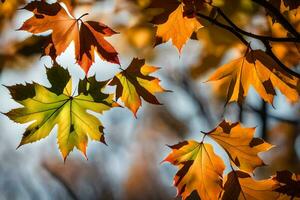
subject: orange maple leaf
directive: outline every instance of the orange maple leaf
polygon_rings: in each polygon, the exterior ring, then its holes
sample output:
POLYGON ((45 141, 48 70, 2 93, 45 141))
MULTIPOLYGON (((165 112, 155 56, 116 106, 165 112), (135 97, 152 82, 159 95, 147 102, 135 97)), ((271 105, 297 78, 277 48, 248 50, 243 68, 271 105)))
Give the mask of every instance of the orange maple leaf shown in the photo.
POLYGON ((209 79, 209 81, 213 81, 225 79, 227 86, 228 84, 227 102, 237 102, 241 104, 248 93, 250 86, 253 86, 260 96, 267 102, 271 104, 273 103, 273 99, 276 94, 275 88, 277 88, 292 102, 296 102, 299 100, 300 86, 299 88, 300 80, 296 77, 289 74, 283 70, 281 68, 271 57, 261 50, 251 50, 242 57, 238 59, 232 61, 219 68, 209 79))
POLYGON ((201 0, 197 1, 193 0, 183 0, 182 2, 171 0, 166 0, 162 1, 158 0, 153 0, 149 7, 149 8, 162 9, 163 11, 158 15, 153 18, 152 23, 157 27, 156 36, 156 44, 164 43, 170 40, 172 40, 173 45, 176 46, 180 53, 182 48, 188 39, 192 36, 193 32, 195 32, 202 27, 203 27, 196 17, 196 12, 202 8, 203 1, 201 0))
POLYGON ((178 195, 181 195, 184 200, 195 190, 203 200, 212 199, 218 199, 222 190, 222 176, 225 166, 221 158, 215 154, 212 145, 205 143, 199 143, 195 141, 187 141, 171 146, 172 152, 163 160, 178 166, 179 170, 176 174, 174 180, 174 185, 177 187, 178 195))
POLYGON ((25 30, 34 34, 42 33, 47 31, 52 30, 51 39, 46 48, 45 54, 55 58, 65 51, 72 41, 74 41, 75 47, 75 54, 76 60, 83 70, 87 73, 95 58, 95 50, 102 59, 112 63, 119 64, 118 54, 112 45, 103 38, 117 33, 115 31, 100 22, 88 21, 82 22, 81 17, 77 19, 69 15, 65 9, 58 3, 49 4, 44 1, 33 1, 23 8, 27 10, 33 12, 34 16, 24 22, 23 26, 18 30, 25 30))
POLYGON ((279 185, 276 181, 272 179, 260 180, 255 180, 248 174, 242 171, 237 170, 239 171, 232 171, 223 179, 226 180, 226 181, 224 185, 224 191, 222 195, 222 200, 230 200, 237 199, 235 200, 260 199, 279 199, 280 195, 280 194, 274 191, 278 186, 279 185))
POLYGON ((193 191, 196 191, 201 199, 205 200, 216 199, 230 199, 230 197, 235 197, 231 199, 244 199, 242 198, 237 198, 243 193, 253 193, 254 196, 261 195, 261 190, 268 191, 273 194, 272 191, 278 184, 274 180, 270 180, 259 182, 252 180, 250 174, 240 171, 241 177, 237 177, 237 173, 229 175, 225 186, 224 184, 225 193, 222 193, 223 189, 223 172, 225 168, 224 162, 219 156, 214 153, 213 146, 210 144, 203 142, 206 136, 210 137, 222 147, 228 155, 231 161, 230 167, 234 170, 231 164, 232 164, 242 170, 251 172, 257 167, 263 165, 263 161, 256 155, 259 153, 268 150, 273 146, 258 138, 253 138, 254 130, 253 128, 242 128, 239 123, 232 123, 224 121, 216 128, 204 135, 201 143, 191 140, 182 142, 171 147, 173 151, 163 160, 169 162, 174 165, 178 166, 179 170, 176 174, 174 179, 174 183, 177 188, 178 194, 182 196, 183 199, 187 199, 191 195, 193 191), (270 183, 274 183, 274 185, 267 185, 270 183), (240 181, 239 178, 246 178, 240 181), (258 189, 256 190, 256 184, 258 189))
POLYGON ((263 161, 258 157, 258 153, 262 152, 267 151, 273 147, 271 144, 267 143, 262 139, 252 137, 254 136, 255 128, 245 128, 240 125, 240 123, 232 123, 224 121, 219 124, 217 128, 206 134, 218 143, 226 152, 229 156, 231 162, 242 170, 252 173, 255 168, 264 165, 263 161))

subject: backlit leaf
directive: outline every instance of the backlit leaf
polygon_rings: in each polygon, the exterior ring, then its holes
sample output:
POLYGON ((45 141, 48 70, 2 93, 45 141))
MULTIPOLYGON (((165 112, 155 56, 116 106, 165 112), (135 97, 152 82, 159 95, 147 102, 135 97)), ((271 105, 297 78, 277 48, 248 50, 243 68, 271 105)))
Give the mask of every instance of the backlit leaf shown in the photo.
POLYGON ((202 8, 203 0, 196 1, 192 0, 183 0, 182 3, 178 1, 172 0, 166 0, 162 1, 158 0, 153 0, 149 7, 149 8, 153 8, 161 10, 159 15, 155 16, 151 23, 156 24, 157 30, 156 34, 157 40, 156 44, 164 43, 170 40, 172 40, 173 45, 180 51, 186 42, 192 35, 196 31, 203 27, 196 17, 195 13, 202 8))
POLYGON ((297 102, 299 99, 299 79, 289 74, 280 68, 280 66, 269 56, 261 50, 252 50, 247 52, 245 56, 238 59, 232 61, 226 64, 221 67, 210 77, 209 81, 214 81, 224 79, 226 79, 228 89, 227 96, 227 102, 237 102, 241 104, 248 93, 250 86, 253 86, 260 96, 267 102, 271 104, 273 103, 273 99, 276 94, 275 88, 279 89, 286 97, 288 99, 292 102, 297 102))
POLYGON ((52 30, 52 40, 48 44, 45 50, 45 54, 50 56, 54 59, 66 50, 69 45, 73 41, 75 45, 75 57, 77 62, 86 73, 87 73, 90 67, 93 63, 95 59, 95 51, 104 60, 114 63, 119 64, 118 54, 110 43, 109 43, 103 38, 117 33, 107 26, 99 22, 89 21, 83 22, 81 18, 77 19, 70 16, 64 8, 58 3, 49 4, 44 1, 33 1, 23 8, 27 10, 33 12, 34 16, 24 22, 20 30, 24 30, 32 33, 37 34, 52 30))
POLYGON ((47 77, 52 86, 50 89, 36 83, 23 85, 9 86, 8 88, 14 100, 23 106, 12 110, 6 114, 11 120, 22 124, 31 122, 24 134, 19 146, 40 140, 48 136, 55 125, 58 125, 57 142, 64 160, 72 150, 76 147, 86 156, 86 149, 89 139, 99 141, 105 143, 102 123, 94 116, 86 111, 91 111, 102 114, 105 111, 116 105, 113 101, 113 95, 103 94, 101 91, 105 85, 101 82, 97 82, 94 77, 89 78, 89 82, 84 90, 82 82, 77 96, 73 96, 72 87, 72 81, 68 72, 64 69, 58 66, 54 66, 47 70, 47 77))
POLYGON ((177 187, 178 195, 181 195, 184 200, 194 191, 196 191, 202 200, 214 199, 218 199, 219 196, 222 190, 222 176, 225 166, 221 158, 214 153, 213 147, 209 144, 203 143, 199 143, 195 141, 187 141, 171 146, 172 152, 166 157, 164 161, 170 162, 174 165, 178 166, 179 170, 176 174, 174 180, 174 185, 177 187))
POLYGON ((280 194, 272 191, 278 187, 278 183, 275 181, 271 179, 262 180, 258 181, 253 179, 250 175, 242 171, 233 171, 228 174, 224 180, 226 180, 224 187, 224 192, 221 199, 224 200, 252 200, 277 199, 280 195, 280 194))
POLYGON ((246 128, 242 127, 239 123, 232 123, 224 121, 218 125, 219 126, 212 131, 206 134, 213 139, 226 151, 230 158, 231 162, 235 165, 240 169, 247 172, 252 173, 255 168, 264 165, 263 161, 258 157, 258 153, 262 152, 267 151, 273 146, 259 138, 254 138, 255 128, 246 128))
POLYGON ((131 63, 127 69, 119 73, 114 77, 110 83, 110 85, 116 86, 116 99, 121 98, 125 105, 127 107, 133 112, 135 116, 138 110, 141 105, 141 97, 146 101, 153 104, 160 104, 156 97, 154 95, 155 93, 159 93, 167 91, 160 86, 160 79, 150 76, 150 74, 158 70, 159 68, 145 64, 145 60, 135 58, 131 63))

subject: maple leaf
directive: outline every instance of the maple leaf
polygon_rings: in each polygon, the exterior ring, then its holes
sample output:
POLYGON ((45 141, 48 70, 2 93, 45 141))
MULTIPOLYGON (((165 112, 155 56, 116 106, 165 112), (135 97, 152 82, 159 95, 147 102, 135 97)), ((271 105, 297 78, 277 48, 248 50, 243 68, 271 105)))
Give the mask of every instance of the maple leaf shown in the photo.
POLYGON ((160 86, 160 79, 150 76, 150 74, 158 70, 159 68, 152 66, 146 65, 144 59, 134 58, 128 68, 117 74, 112 80, 109 84, 116 87, 116 99, 120 99, 124 102, 125 106, 131 110, 135 116, 138 110, 141 105, 141 97, 146 101, 150 103, 161 105, 157 99, 153 94, 163 92, 167 91, 160 86))
POLYGON ((156 34, 156 44, 164 43, 172 39, 173 46, 174 44, 180 52, 183 46, 186 42, 192 35, 196 31, 203 27, 196 17, 196 12, 202 8, 203 1, 201 0, 197 1, 193 0, 183 0, 182 3, 178 1, 170 0, 166 0, 162 1, 158 0, 154 0, 149 6, 149 8, 161 9, 164 11, 159 14, 153 18, 152 23, 156 25, 157 29, 156 34))
POLYGON ((203 143, 199 143, 195 141, 187 141, 171 146, 172 152, 163 160, 173 164, 179 167, 179 170, 176 174, 174 180, 174 185, 177 187, 178 195, 181 195, 183 199, 186 199, 193 191, 197 192, 201 199, 205 200, 208 199, 218 199, 219 196, 222 190, 222 176, 225 166, 221 158, 214 153, 213 147, 209 144, 203 143))
POLYGON ((72 81, 67 70, 66 70, 57 65, 47 70, 47 77, 52 86, 51 88, 47 88, 37 83, 22 85, 9 86, 8 88, 14 100, 22 105, 23 107, 12 110, 6 114, 10 119, 18 123, 25 123, 32 122, 27 128, 20 143, 19 147, 25 144, 31 143, 42 139, 48 136, 56 124, 58 125, 57 140, 62 155, 65 160, 70 152, 76 147, 86 156, 86 149, 88 142, 88 138, 105 143, 102 123, 94 116, 86 112, 89 110, 100 114, 105 111, 116 105, 113 100, 113 95, 100 93, 107 82, 97 82, 93 76, 87 80, 81 80, 79 84, 78 96, 72 96, 72 81))
POLYGON ((268 199, 277 199, 280 195, 280 194, 272 191, 278 187, 278 183, 275 181, 271 179, 262 180, 258 181, 253 179, 250 175, 242 171, 231 171, 226 177, 224 180, 226 180, 224 187, 224 191, 222 195, 222 200, 242 200, 255 199, 259 200, 268 199))
POLYGON ((111 44, 107 42, 104 37, 115 35, 117 33, 107 26, 99 22, 89 21, 83 22, 81 19, 84 15, 77 19, 67 13, 67 12, 58 2, 50 4, 44 1, 32 1, 23 8, 27 10, 33 12, 34 16, 24 22, 23 26, 18 30, 24 30, 32 33, 37 34, 52 30, 51 39, 46 48, 47 49, 51 48, 51 54, 47 50, 45 54, 55 58, 65 51, 72 41, 75 43, 75 57, 77 62, 86 73, 87 73, 95 58, 95 51, 104 60, 113 63, 119 64, 118 54, 111 44))
POLYGON ((279 171, 281 172, 277 172, 275 177, 273 177, 274 180, 278 182, 279 182, 279 187, 274 190, 282 194, 285 194, 292 197, 292 198, 289 199, 293 199, 296 197, 300 198, 300 175, 298 174, 294 174, 288 171, 279 171))
POLYGON ((273 146, 267 143, 262 139, 252 137, 254 136, 255 128, 246 128, 242 127, 240 123, 232 123, 224 121, 219 124, 217 128, 206 134, 216 141, 227 153, 232 163, 238 167, 242 170, 251 173, 256 167, 264 165, 263 161, 258 157, 258 153, 262 152, 267 151, 273 146))
POLYGON ((212 81, 221 80, 226 78, 226 85, 228 85, 227 102, 237 102, 241 104, 248 93, 250 86, 253 86, 260 96, 267 102, 271 104, 273 103, 273 99, 276 94, 275 88, 277 88, 292 102, 297 102, 299 99, 299 84, 300 82, 298 78, 289 74, 280 68, 280 66, 269 56, 261 50, 250 50, 245 56, 230 62, 221 67, 210 77, 208 81, 212 81))

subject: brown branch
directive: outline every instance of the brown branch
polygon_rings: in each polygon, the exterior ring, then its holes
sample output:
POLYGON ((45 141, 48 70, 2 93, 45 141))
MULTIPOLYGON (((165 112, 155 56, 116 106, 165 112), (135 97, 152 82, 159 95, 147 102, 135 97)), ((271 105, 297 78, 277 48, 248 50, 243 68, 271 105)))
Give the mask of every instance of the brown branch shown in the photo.
MULTIPOLYGON (((267 113, 267 117, 274 120, 295 125, 300 124, 300 121, 298 120, 283 118, 279 116, 270 114, 271 113, 267 113)), ((248 104, 246 105, 245 106, 245 110, 249 112, 253 112, 258 114, 261 115, 262 113, 261 109, 256 108, 253 106, 248 104)))
POLYGON ((272 4, 265 0, 251 0, 254 2, 260 5, 273 14, 276 18, 279 23, 288 31, 297 38, 299 39, 300 38, 300 34, 297 31, 288 21, 280 12, 279 10, 275 8, 272 4))
POLYGON ((264 44, 266 48, 266 53, 280 66, 283 70, 292 75, 298 78, 300 78, 300 74, 294 71, 289 68, 279 60, 275 54, 273 53, 272 48, 269 42, 267 41, 262 41, 264 44))
MULTIPOLYGON (((282 63, 273 52, 270 44, 270 40, 268 38, 260 36, 256 37, 256 39, 258 39, 264 44, 266 48, 266 52, 281 68, 288 73, 296 77, 300 78, 300 74, 297 73, 292 70, 282 63)), ((246 33, 248 32, 244 31, 236 26, 224 13, 220 8, 217 8, 218 13, 222 16, 231 27, 236 31, 237 31, 242 34, 246 32, 246 33)), ((297 39, 299 42, 300 40, 300 38, 294 38, 297 39)), ((248 35, 248 36, 253 37, 249 35, 254 35, 252 34, 248 35)))
MULTIPOLYGON (((229 25, 224 24, 209 16, 207 16, 201 13, 197 13, 197 16, 210 22, 218 26, 219 27, 231 32, 233 34, 242 42, 245 46, 250 47, 250 45, 249 43, 242 35, 244 31, 241 32, 241 29, 236 26, 222 11, 221 9, 217 8, 217 12, 224 18, 229 25)), ((265 37, 261 37, 259 40, 264 44, 266 48, 266 52, 282 69, 288 73, 298 78, 300 78, 300 74, 292 70, 286 66, 278 59, 274 53, 273 54, 272 48, 269 42, 265 37)))
POLYGON ((292 38, 288 37, 282 38, 276 37, 276 38, 268 36, 257 35, 246 31, 241 29, 228 18, 221 9, 216 7, 216 8, 218 12, 229 24, 231 26, 237 31, 242 34, 246 36, 247 36, 260 40, 265 40, 275 42, 291 42, 300 43, 300 38, 292 38))
POLYGON ((237 37, 241 42, 247 46, 249 46, 249 42, 246 40, 244 38, 241 34, 232 27, 219 22, 217 20, 205 15, 201 13, 197 13, 197 16, 206 20, 212 23, 213 24, 217 25, 217 26, 222 28, 228 31, 229 31, 237 37))

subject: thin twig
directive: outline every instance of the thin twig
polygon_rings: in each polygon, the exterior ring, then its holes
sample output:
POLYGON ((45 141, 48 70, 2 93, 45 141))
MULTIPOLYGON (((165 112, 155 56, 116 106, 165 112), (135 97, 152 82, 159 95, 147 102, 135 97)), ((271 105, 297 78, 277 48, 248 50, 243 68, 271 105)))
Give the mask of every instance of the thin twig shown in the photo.
POLYGON ((300 43, 300 38, 291 38, 287 37, 283 38, 276 38, 268 36, 257 35, 246 31, 241 29, 228 18, 220 8, 216 8, 218 12, 229 24, 231 26, 238 32, 244 35, 260 40, 266 40, 274 42, 293 42, 300 43))
POLYGON ((205 15, 201 13, 197 13, 197 16, 201 18, 205 19, 210 22, 220 27, 229 31, 237 37, 241 42, 247 46, 249 46, 249 45, 248 41, 244 39, 242 35, 239 33, 232 27, 219 22, 217 20, 205 15))
MULTIPOLYGON (((267 114, 268 118, 278 121, 295 125, 299 124, 300 122, 299 120, 289 119, 284 118, 279 116, 268 113, 267 114)), ((258 113, 257 114, 261 115, 261 110, 259 109, 254 107, 254 106, 248 104, 243 108, 247 111, 252 112, 258 113)))
MULTIPOLYGON (((248 36, 258 39, 264 44, 266 48, 266 52, 281 68, 288 73, 296 77, 300 78, 300 75, 289 68, 281 62, 273 52, 271 47, 269 38, 268 37, 256 36, 253 34, 249 34, 238 27, 228 18, 220 8, 217 8, 218 13, 222 16, 231 27, 236 31, 237 31, 242 34, 247 33, 247 37, 248 36)), ((299 43, 300 42, 300 38, 294 38, 297 39, 299 43)))

